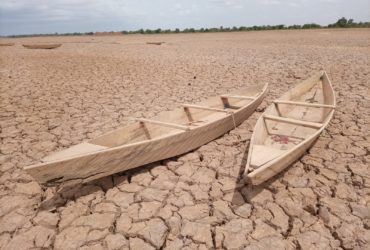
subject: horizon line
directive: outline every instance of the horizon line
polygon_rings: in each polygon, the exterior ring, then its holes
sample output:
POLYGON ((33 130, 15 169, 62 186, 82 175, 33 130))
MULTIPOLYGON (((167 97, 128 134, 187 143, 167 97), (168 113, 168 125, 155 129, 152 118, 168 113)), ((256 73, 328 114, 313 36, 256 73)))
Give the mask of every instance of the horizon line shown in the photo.
MULTIPOLYGON (((243 28, 247 30, 243 30, 245 31, 253 31, 252 27, 253 28, 270 27, 277 27, 282 26, 282 29, 289 29, 289 27, 293 27, 290 29, 301 29, 305 25, 319 25, 315 28, 330 28, 329 26, 337 24, 339 20, 346 17, 342 17, 337 20, 337 22, 331 23, 326 25, 322 25, 318 23, 314 22, 307 23, 303 24, 294 24, 290 25, 284 24, 280 24, 270 25, 272 24, 264 25, 260 25, 246 26, 242 25, 238 26, 224 26, 222 25, 218 27, 207 27, 197 28, 189 27, 181 29, 179 28, 162 28, 150 29, 146 28, 134 29, 121 30, 101 31, 90 31, 76 32, 78 31, 70 32, 65 32, 61 33, 57 32, 49 33, 30 33, 22 34, 14 35, 16 34, 6 35, 0 35, 3 39, 5 37, 11 38, 29 36, 59 36, 75 34, 88 35, 93 35, 97 33, 106 33, 139 34, 143 33, 139 31, 144 31, 144 34, 164 34, 167 30, 169 34, 170 33, 176 33, 177 30, 179 34, 180 33, 186 33, 185 30, 193 30, 196 32, 202 30, 217 30, 216 32, 220 32, 219 30, 225 30, 225 32, 235 31, 243 31, 238 29, 243 28), (145 33, 145 31, 151 31, 154 33, 145 33), (160 30, 160 32, 156 33, 157 30, 160 30), (301 28, 293 28, 299 26, 301 28)), ((355 24, 370 25, 370 20, 366 21, 352 22, 355 24)), ((346 19, 347 21, 350 20, 355 21, 351 18, 346 19)), ((367 28, 365 27, 357 27, 360 28, 367 28)), ((351 28, 356 28, 355 26, 351 28)), ((312 27, 308 29, 313 29, 312 27)))

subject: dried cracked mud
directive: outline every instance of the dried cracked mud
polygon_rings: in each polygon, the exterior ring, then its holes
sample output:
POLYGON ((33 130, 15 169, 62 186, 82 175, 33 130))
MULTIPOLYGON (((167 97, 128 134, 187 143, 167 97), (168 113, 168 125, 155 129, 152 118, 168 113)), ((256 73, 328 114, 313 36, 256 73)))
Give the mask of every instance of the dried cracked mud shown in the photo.
POLYGON ((243 249, 370 249, 370 132, 370 82, 370 33, 368 29, 341 30, 281 31, 206 34, 155 35, 138 35, 114 37, 61 37, 14 39, 16 46, 0 48, 0 236, 0 249, 243 249), (104 178, 83 185, 51 187, 41 186, 21 169, 25 166, 35 162, 48 154, 96 136, 130 122, 130 117, 150 117, 164 110, 169 110, 183 102, 196 102, 249 84, 270 82, 269 94, 256 113, 236 129, 190 153, 104 178), (242 178, 249 140, 256 120, 267 105, 290 88, 321 68, 327 70, 335 89, 338 107, 330 124, 310 150, 297 162, 269 181, 257 187, 244 185, 242 178), (49 42, 64 43, 57 50, 26 50, 21 43, 49 42), (161 46, 145 44, 149 41, 164 41, 161 46))

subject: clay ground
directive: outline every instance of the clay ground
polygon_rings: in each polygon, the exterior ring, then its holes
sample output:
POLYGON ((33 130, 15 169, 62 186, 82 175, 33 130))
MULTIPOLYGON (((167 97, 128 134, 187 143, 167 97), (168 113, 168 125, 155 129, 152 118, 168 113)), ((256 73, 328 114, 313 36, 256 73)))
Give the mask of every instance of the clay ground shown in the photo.
POLYGON ((0 245, 1 249, 202 249, 370 249, 370 133, 370 30, 366 29, 282 31, 202 34, 63 37, 7 39, 16 43, 13 47, 0 47, 0 245), (22 167, 35 162, 48 154, 96 136, 130 122, 130 117, 151 117, 163 110, 169 110, 183 102, 191 103, 250 84, 270 82, 269 94, 256 113, 236 129, 216 140, 188 154, 108 177, 83 185, 68 187, 42 187, 23 171, 22 167), (293 86, 320 69, 326 69, 334 85, 338 107, 330 124, 310 151, 285 171, 266 183, 254 188, 245 185, 241 179, 247 154, 246 150, 255 122, 267 104, 293 86), (57 50, 31 50, 23 48, 20 44, 38 42, 64 43, 57 50), (160 46, 145 43, 164 41, 160 46))

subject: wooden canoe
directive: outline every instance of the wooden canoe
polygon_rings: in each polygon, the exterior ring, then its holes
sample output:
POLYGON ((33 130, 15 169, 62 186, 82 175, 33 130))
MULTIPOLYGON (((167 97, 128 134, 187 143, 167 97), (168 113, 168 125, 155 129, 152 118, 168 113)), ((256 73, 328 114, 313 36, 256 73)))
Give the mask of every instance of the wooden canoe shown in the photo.
POLYGON ((147 42, 147 44, 154 45, 160 45, 166 43, 164 42, 147 42))
POLYGON ((136 119, 136 122, 113 131, 90 141, 73 146, 68 149, 57 152, 41 160, 41 164, 34 165, 25 167, 25 170, 39 182, 51 185, 73 180, 73 182, 82 183, 157 161, 185 153, 215 139, 238 126, 251 115, 262 101, 267 91, 267 85, 257 85, 226 95, 213 97, 204 102, 195 105, 185 104, 176 110, 164 112, 150 119, 136 119))
POLYGON ((331 83, 326 73, 322 71, 299 84, 295 87, 273 102, 265 111, 258 120, 256 124, 251 138, 247 162, 244 177, 247 182, 253 185, 257 185, 265 181, 283 170, 300 158, 312 145, 330 121, 333 115, 336 103, 335 96, 331 83))
POLYGON ((14 43, 0 43, 0 46, 14 46, 14 43))
POLYGON ((23 44, 23 47, 30 49, 54 49, 59 47, 63 44, 32 44, 26 45, 28 44, 23 44))

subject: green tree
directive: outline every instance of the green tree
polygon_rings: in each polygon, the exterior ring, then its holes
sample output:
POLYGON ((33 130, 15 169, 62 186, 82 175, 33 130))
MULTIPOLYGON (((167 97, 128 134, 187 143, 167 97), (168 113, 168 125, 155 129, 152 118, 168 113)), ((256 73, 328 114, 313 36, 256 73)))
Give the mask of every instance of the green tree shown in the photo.
POLYGON ((302 27, 302 29, 309 29, 316 28, 320 28, 322 27, 318 24, 314 23, 310 23, 308 24, 304 24, 302 27))
POLYGON ((347 25, 347 19, 344 17, 341 18, 337 20, 339 21, 336 22, 336 26, 341 27, 346 27, 347 25))
POLYGON ((352 26, 354 25, 354 20, 353 19, 349 19, 347 23, 347 25, 351 27, 352 26))
POLYGON ((289 28, 287 29, 300 29, 303 27, 300 25, 292 25, 287 27, 289 28))

